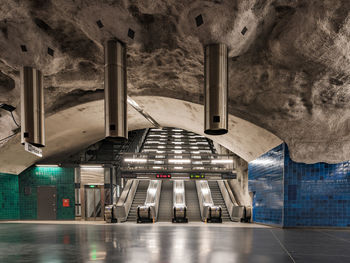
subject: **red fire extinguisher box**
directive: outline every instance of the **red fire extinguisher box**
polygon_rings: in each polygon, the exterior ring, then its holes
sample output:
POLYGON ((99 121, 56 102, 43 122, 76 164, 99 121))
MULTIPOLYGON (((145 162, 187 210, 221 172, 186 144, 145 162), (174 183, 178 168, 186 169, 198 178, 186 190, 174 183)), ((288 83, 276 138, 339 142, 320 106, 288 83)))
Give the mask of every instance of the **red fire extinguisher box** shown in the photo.
POLYGON ((69 206, 70 200, 68 199, 62 199, 63 208, 64 207, 69 207, 70 205, 69 206))

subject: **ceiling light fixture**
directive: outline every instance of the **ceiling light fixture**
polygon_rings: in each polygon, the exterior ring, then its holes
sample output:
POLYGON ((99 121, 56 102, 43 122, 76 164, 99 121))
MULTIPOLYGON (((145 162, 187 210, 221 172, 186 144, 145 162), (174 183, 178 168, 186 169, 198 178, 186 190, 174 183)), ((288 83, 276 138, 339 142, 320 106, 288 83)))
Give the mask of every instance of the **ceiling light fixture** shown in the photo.
POLYGON ((231 159, 219 159, 215 160, 211 160, 211 163, 214 164, 228 164, 233 163, 233 160, 231 159))
POLYGON ((141 158, 125 158, 124 160, 125 162, 138 163, 146 163, 147 161, 147 159, 141 158))
POLYGON ((227 105, 228 83, 228 49, 226 45, 221 43, 215 43, 204 46, 204 88, 205 92, 204 119, 205 117, 204 133, 211 135, 222 135, 228 132, 228 109, 227 105))
POLYGON ((48 167, 46 168, 55 167, 59 167, 59 165, 57 164, 36 164, 36 167, 48 167))
POLYGON ((169 159, 169 161, 168 159, 169 163, 176 163, 180 164, 191 163, 191 160, 189 159, 169 159))
POLYGON ((125 77, 127 73, 126 60, 126 45, 120 41, 113 39, 106 41, 104 49, 105 73, 104 85, 105 105, 105 137, 121 138, 128 139, 127 116, 127 80, 125 77))
POLYGON ((94 169, 98 168, 102 168, 104 167, 100 164, 82 164, 81 163, 80 168, 90 169, 90 168, 94 169))

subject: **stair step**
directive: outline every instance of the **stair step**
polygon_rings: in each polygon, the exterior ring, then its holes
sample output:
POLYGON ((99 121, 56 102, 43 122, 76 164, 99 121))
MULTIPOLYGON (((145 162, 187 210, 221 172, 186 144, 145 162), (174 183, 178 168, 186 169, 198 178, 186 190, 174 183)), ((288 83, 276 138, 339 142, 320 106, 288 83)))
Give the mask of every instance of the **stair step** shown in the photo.
POLYGON ((222 220, 225 221, 230 221, 229 213, 228 213, 226 205, 221 193, 221 191, 219 187, 217 182, 209 181, 211 182, 208 182, 211 192, 213 201, 215 206, 221 206, 222 212, 222 220))

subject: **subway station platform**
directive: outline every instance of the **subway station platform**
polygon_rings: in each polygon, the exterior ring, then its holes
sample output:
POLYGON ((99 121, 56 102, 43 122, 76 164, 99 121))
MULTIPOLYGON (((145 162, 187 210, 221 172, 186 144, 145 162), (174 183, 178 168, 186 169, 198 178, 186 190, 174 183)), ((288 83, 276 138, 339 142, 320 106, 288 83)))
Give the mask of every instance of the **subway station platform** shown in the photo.
POLYGON ((127 262, 250 262, 267 263, 276 262, 280 263, 289 262, 348 262, 350 258, 350 230, 310 229, 282 229, 252 224, 224 223, 219 225, 215 224, 204 224, 192 223, 175 225, 170 223, 142 224, 128 223, 120 225, 109 225, 102 222, 59 221, 24 221, 0 223, 0 262, 127 262))

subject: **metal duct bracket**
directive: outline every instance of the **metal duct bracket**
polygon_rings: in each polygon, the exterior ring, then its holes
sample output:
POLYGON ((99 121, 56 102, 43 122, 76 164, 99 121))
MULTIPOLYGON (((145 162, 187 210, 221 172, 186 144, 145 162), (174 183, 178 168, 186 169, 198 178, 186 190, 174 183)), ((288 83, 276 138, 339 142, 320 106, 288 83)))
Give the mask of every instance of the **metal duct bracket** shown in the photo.
POLYGON ((126 49, 125 43, 113 39, 106 42, 105 47, 105 79, 104 83, 105 93, 105 137, 122 138, 128 139, 127 118, 127 92, 126 49))
POLYGON ((21 140, 22 144, 28 143, 33 145, 37 147, 44 147, 45 145, 44 115, 44 105, 43 82, 43 78, 42 73, 38 70, 31 67, 24 66, 21 71, 21 140))
POLYGON ((226 44, 211 44, 206 46, 205 47, 205 67, 204 71, 205 77, 205 92, 204 90, 205 98, 205 128, 204 132, 209 135, 220 135, 228 133, 228 110, 227 106, 228 86, 228 52, 226 44))

